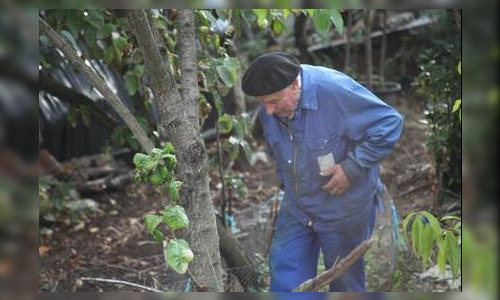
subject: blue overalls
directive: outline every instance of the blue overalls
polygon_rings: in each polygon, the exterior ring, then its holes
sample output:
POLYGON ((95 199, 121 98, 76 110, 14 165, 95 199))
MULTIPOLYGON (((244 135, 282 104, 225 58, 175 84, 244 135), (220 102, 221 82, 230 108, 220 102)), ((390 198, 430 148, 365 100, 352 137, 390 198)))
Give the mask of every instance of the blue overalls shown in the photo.
MULTIPOLYGON (((260 115, 269 152, 276 162, 278 179, 285 193, 278 217, 270 255, 271 279, 270 292, 284 292, 291 291, 308 279, 315 277, 320 248, 323 252, 325 267, 329 268, 342 259, 364 240, 370 238, 375 220, 375 205, 377 192, 382 186, 379 178, 378 162, 391 152, 401 133, 403 123, 402 118, 396 111, 351 78, 335 70, 302 64, 302 93, 296 113, 292 120, 285 120, 266 115, 262 106, 260 115), (342 194, 337 196, 330 195, 320 188, 331 178, 320 176, 317 158, 332 153, 336 163, 341 165, 352 185, 342 194)), ((330 291, 348 292, 365 292, 364 261, 359 260, 339 278, 330 284, 330 291)))

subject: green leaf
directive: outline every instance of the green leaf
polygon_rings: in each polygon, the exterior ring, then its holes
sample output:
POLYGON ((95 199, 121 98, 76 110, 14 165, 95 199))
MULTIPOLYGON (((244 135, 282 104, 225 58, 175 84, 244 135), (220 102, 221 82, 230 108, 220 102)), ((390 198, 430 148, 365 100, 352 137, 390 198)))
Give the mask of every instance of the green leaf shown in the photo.
POLYGON ((343 35, 344 27, 344 23, 339 9, 331 9, 329 10, 330 16, 330 18, 334 25, 337 31, 341 36, 343 35))
POLYGON ((135 73, 131 71, 127 71, 125 75, 124 76, 125 86, 127 90, 128 95, 132 96, 136 94, 138 90, 139 86, 139 79, 135 73))
POLYGON ((162 170, 163 168, 156 168, 152 173, 149 178, 149 181, 154 185, 162 185, 164 182, 164 178, 162 170))
POLYGON ((166 206, 164 212, 163 217, 163 221, 170 229, 175 230, 179 230, 188 228, 189 224, 189 220, 187 216, 183 207, 179 205, 168 205, 170 206, 166 206))
POLYGON ((120 52, 124 50, 128 43, 127 39, 124 37, 120 35, 116 36, 113 36, 112 38, 113 46, 120 52))
POLYGON ((219 132, 221 134, 227 134, 231 132, 233 125, 233 119, 229 116, 227 114, 223 114, 225 115, 220 116, 218 120, 219 132))
POLYGON ((448 221, 452 220, 461 221, 461 218, 456 216, 445 216, 441 218, 440 221, 445 222, 443 221, 448 221))
POLYGON ((420 256, 420 239, 419 235, 420 235, 422 231, 423 225, 421 218, 417 216, 414 221, 412 225, 411 232, 411 236, 412 246, 417 256, 420 256))
POLYGON ((460 61, 457 68, 459 74, 461 75, 461 61, 460 61))
POLYGON ((97 29, 87 24, 84 27, 83 36, 86 44, 91 48, 98 47, 96 42, 97 38, 97 29))
POLYGON ((220 65, 215 68, 219 77, 227 87, 231 87, 235 85, 237 78, 234 74, 234 73, 228 66, 224 65, 220 65))
POLYGON ((104 49, 104 59, 106 64, 108 65, 112 65, 115 60, 115 49, 111 46, 109 46, 104 49))
POLYGON ((97 29, 97 38, 100 39, 104 39, 108 38, 111 34, 112 32, 116 30, 116 26, 114 24, 108 23, 101 28, 97 29))
POLYGON ((430 227, 431 227, 437 240, 440 241, 442 238, 442 228, 439 222, 434 215, 426 211, 423 211, 422 214, 424 216, 428 219, 430 227))
POLYGON ((245 124, 244 120, 243 120, 236 118, 233 121, 233 127, 238 138, 243 139, 245 136, 246 131, 245 124))
POLYGON ((285 26, 281 20, 277 18, 273 20, 272 23, 271 27, 274 34, 277 36, 281 35, 284 31, 285 30, 285 26))
POLYGON ((448 231, 448 235, 447 233, 445 237, 446 246, 448 250, 448 256, 450 263, 450 264, 452 271, 453 278, 457 278, 458 274, 460 270, 461 262, 461 253, 460 248, 458 245, 456 236, 450 231, 448 231))
POLYGON ((82 24, 83 18, 82 20, 83 15, 80 10, 67 10, 68 14, 65 19, 65 24, 68 28, 72 35, 76 38, 78 38, 80 30, 81 30, 82 24))
POLYGON ((88 15, 84 17, 84 20, 93 26, 97 28, 100 28, 104 26, 104 16, 102 10, 98 9, 91 9, 87 10, 88 15))
POLYGON ((456 112, 457 110, 461 108, 461 99, 459 99, 455 101, 454 104, 452 111, 452 113, 456 112))
POLYGON ((409 223, 415 215, 417 213, 413 212, 408 215, 407 216, 403 222, 403 232, 406 244, 407 242, 408 244, 408 225, 409 223))
POLYGON ((140 172, 135 172, 134 179, 134 183, 138 184, 141 183, 142 179, 140 172))
POLYGON ((169 241, 169 242, 165 250, 165 255, 168 265, 177 272, 181 274, 185 274, 187 270, 189 263, 194 259, 194 255, 190 248, 188 243, 182 239, 173 239, 169 241))
POLYGON ((252 161, 252 156, 253 154, 249 145, 245 140, 241 140, 240 142, 240 146, 241 146, 243 150, 248 163, 251 163, 252 161))
POLYGON ((167 190, 169 194, 171 199, 173 202, 177 202, 179 201, 179 197, 178 193, 181 187, 182 183, 183 182, 178 181, 174 181, 167 185, 167 190))
POLYGON ((163 233, 157 229, 158 225, 162 222, 162 217, 157 215, 147 215, 145 218, 145 222, 147 229, 153 237, 153 239, 157 242, 161 242, 163 239, 163 233))
POLYGON ((444 274, 445 272, 446 261, 447 255, 447 251, 446 243, 442 242, 444 243, 438 244, 438 248, 437 261, 441 274, 444 274))
POLYGON ((165 154, 175 154, 175 150, 171 142, 166 142, 164 147, 163 152, 165 154))
POLYGON ((313 22, 319 34, 325 37, 327 36, 331 25, 330 18, 328 12, 322 9, 316 9, 313 16, 313 22))
POLYGON ((427 266, 428 262, 429 262, 430 258, 431 251, 433 247, 435 238, 434 236, 434 232, 431 226, 427 225, 428 226, 425 226, 423 231, 423 235, 421 235, 422 239, 422 247, 421 251, 422 255, 422 259, 424 266, 427 266))
POLYGON ((258 25, 261 27, 265 27, 267 26, 265 20, 266 22, 267 15, 268 13, 268 9, 253 9, 253 11, 257 17, 258 25))
POLYGON ((283 15, 283 19, 286 21, 289 16, 291 12, 291 10, 289 9, 283 9, 282 11, 283 15))
POLYGON ((148 172, 153 170, 156 168, 159 159, 156 159, 144 154, 140 153, 136 153, 133 158, 133 162, 137 169, 148 172))
POLYGON ((145 66, 142 64, 137 64, 133 66, 132 71, 138 78, 141 78, 143 75, 145 70, 145 66))
POLYGON ((166 168, 169 170, 173 170, 175 168, 177 161, 175 155, 171 154, 162 154, 162 159, 164 159, 166 168))

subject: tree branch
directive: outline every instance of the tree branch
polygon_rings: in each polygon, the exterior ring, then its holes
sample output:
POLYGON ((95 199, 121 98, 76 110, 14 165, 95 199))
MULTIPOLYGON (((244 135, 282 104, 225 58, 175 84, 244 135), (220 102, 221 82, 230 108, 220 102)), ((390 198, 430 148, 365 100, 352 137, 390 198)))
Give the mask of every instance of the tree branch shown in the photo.
POLYGON ((68 60, 77 70, 81 72, 88 81, 93 86, 103 95, 106 102, 110 104, 131 130, 134 136, 141 145, 145 152, 148 153, 152 150, 154 146, 131 113, 122 103, 118 97, 114 94, 101 77, 79 57, 77 56, 76 51, 53 30, 50 25, 45 22, 40 16, 39 21, 40 32, 44 33, 54 45, 62 51, 68 60))
POLYGON ((299 287, 294 290, 294 292, 317 292, 324 287, 344 273, 347 269, 366 253, 370 247, 372 243, 371 239, 366 240, 353 250, 348 256, 343 259, 336 265, 314 278, 302 283, 299 287))
POLYGON ((83 281, 92 281, 99 282, 112 283, 117 284, 130 286, 151 292, 164 292, 164 291, 137 284, 125 281, 119 280, 105 279, 99 278, 81 277, 83 278, 79 278, 83 281))

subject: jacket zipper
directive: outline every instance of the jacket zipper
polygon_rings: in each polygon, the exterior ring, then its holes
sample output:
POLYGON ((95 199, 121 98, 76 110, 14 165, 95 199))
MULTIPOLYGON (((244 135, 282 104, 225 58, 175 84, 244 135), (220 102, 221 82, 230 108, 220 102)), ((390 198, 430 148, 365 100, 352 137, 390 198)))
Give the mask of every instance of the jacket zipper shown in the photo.
POLYGON ((296 166, 297 156, 297 148, 293 139, 293 135, 292 135, 290 122, 288 119, 287 124, 287 128, 288 132, 292 145, 292 151, 293 155, 292 160, 292 172, 294 185, 294 189, 296 193, 297 196, 299 196, 299 190, 300 192, 299 184, 297 178, 296 166))

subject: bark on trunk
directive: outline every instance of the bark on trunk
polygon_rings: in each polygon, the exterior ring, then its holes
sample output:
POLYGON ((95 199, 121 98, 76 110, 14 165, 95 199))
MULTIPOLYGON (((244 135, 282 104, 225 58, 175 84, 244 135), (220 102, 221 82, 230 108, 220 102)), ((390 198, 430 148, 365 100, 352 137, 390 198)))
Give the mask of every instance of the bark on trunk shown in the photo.
POLYGON ((177 89, 173 75, 169 72, 165 61, 161 56, 148 23, 146 13, 142 10, 129 10, 129 19, 136 38, 143 50, 146 61, 146 74, 160 111, 161 124, 176 150, 178 160, 180 180, 184 183, 180 191, 180 199, 190 219, 190 226, 188 238, 191 247, 195 255, 195 259, 190 265, 191 272, 204 291, 222 291, 222 274, 217 232, 215 218, 208 181, 208 167, 205 146, 199 134, 198 111, 198 87, 196 77, 196 52, 194 22, 194 15, 192 10, 179 10, 179 49, 181 64, 182 98, 177 89))

